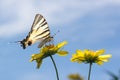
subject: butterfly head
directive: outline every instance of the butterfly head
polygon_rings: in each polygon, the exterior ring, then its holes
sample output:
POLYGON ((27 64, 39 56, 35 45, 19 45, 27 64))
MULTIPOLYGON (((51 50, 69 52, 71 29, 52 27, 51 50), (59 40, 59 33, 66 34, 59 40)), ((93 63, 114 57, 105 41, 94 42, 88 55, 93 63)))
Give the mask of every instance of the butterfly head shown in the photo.
POLYGON ((26 47, 31 45, 32 43, 32 42, 25 39, 21 40, 23 41, 19 41, 21 45, 21 48, 22 46, 24 50, 26 47))

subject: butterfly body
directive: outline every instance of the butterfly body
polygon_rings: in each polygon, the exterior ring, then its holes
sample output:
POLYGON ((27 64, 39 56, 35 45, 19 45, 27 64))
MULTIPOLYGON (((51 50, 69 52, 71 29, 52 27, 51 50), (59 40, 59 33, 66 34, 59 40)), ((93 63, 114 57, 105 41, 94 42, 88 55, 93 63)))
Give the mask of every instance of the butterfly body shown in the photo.
POLYGON ((21 41, 19 41, 21 45, 23 48, 24 49, 28 46, 29 46, 37 42, 41 42, 40 43, 38 47, 40 48, 45 44, 48 42, 49 42, 54 38, 50 36, 50 32, 49 27, 45 19, 42 15, 38 14, 36 14, 34 21, 32 25, 31 30, 26 38, 21 41))

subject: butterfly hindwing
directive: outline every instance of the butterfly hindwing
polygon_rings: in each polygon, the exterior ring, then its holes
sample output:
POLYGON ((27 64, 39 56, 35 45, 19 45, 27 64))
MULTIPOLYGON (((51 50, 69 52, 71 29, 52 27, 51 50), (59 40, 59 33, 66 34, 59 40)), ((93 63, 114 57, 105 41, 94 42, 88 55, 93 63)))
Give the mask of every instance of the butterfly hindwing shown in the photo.
POLYGON ((47 37, 47 38, 40 42, 40 45, 39 43, 38 48, 40 48, 45 44, 48 42, 52 41, 53 39, 53 37, 47 37))

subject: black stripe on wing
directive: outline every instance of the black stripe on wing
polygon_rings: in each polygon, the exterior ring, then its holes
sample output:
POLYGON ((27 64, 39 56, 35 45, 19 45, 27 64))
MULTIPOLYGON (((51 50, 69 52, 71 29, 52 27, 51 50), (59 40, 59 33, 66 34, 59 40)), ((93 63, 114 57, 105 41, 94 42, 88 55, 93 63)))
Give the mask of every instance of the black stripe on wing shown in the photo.
MULTIPOLYGON (((42 27, 49 28, 48 27, 48 25, 46 21, 43 21, 39 26, 36 31, 37 31, 42 27), (45 27, 45 26, 46 26, 47 27, 45 27)), ((45 19, 44 18, 44 20, 45 20, 45 19)))
MULTIPOLYGON (((48 32, 50 33, 48 28, 48 30, 46 30, 43 32, 35 36, 35 37, 38 37, 44 35, 45 33, 47 36, 48 34, 46 34, 48 32)), ((49 34, 49 35, 51 35, 49 34)))
POLYGON ((34 17, 34 21, 31 28, 32 31, 33 27, 35 27, 36 23, 37 25, 41 19, 42 21, 43 16, 39 14, 36 14, 35 19, 34 17))
POLYGON ((46 34, 46 35, 36 39, 37 40, 42 40, 43 38, 43 40, 47 38, 50 38, 50 33, 46 34))

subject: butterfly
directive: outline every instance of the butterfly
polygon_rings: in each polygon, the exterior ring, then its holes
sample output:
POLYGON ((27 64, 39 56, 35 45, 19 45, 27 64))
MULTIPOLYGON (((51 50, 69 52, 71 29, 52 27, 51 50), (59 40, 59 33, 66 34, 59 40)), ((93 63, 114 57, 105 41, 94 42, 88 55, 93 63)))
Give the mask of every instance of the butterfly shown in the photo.
POLYGON ((47 22, 45 18, 40 14, 36 14, 36 15, 33 22, 31 29, 26 38, 21 41, 19 41, 19 42, 23 48, 24 49, 29 46, 30 46, 35 43, 38 42, 40 42, 40 45, 39 43, 38 48, 40 48, 48 42, 52 41, 53 39, 52 35, 51 37, 50 34, 50 30, 47 22))

